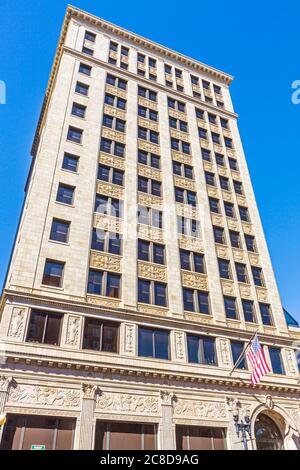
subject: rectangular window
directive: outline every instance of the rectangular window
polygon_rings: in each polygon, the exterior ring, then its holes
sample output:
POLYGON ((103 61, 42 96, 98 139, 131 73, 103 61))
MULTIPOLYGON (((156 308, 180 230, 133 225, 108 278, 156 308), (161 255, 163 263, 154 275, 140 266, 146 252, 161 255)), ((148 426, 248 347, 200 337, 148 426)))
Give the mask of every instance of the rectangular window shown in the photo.
POLYGON ((215 186, 215 176, 214 174, 209 172, 205 172, 205 174, 206 184, 211 186, 215 186))
POLYGON ((232 158, 228 158, 230 169, 236 171, 238 170, 238 165, 236 160, 232 158))
POLYGON ((80 144, 82 140, 83 130, 70 126, 68 130, 67 140, 80 144))
POLYGON ((55 241, 57 241, 63 243, 68 243, 69 236, 70 222, 68 222, 56 219, 53 219, 50 236, 50 240, 55 241))
POLYGON ((218 153, 216 153, 215 156, 217 165, 221 166, 225 166, 224 156, 222 154, 218 153))
POLYGON ((116 298, 120 298, 121 284, 121 275, 102 271, 90 270, 89 273, 87 292, 90 294, 99 295, 116 298))
POLYGON ((258 251, 256 249, 255 239, 254 237, 249 235, 245 235, 245 239, 247 250, 250 252, 254 252, 258 251))
POLYGON ((216 213, 220 213, 219 200, 213 198, 209 198, 210 211, 216 213))
MULTIPOLYGON (((233 363, 235 365, 239 359, 244 350, 244 343, 239 342, 235 341, 231 341, 231 347, 233 363)), ((247 365, 245 357, 243 357, 243 359, 239 361, 239 362, 236 366, 237 369, 247 370, 247 365)))
POLYGON ((202 273, 205 273, 204 259, 204 255, 194 252, 184 250, 180 250, 180 253, 181 269, 202 273))
POLYGON ((92 232, 92 236, 91 249, 93 250, 112 253, 112 254, 121 255, 122 240, 121 235, 117 233, 109 232, 94 228, 92 232))
POLYGON ((219 258, 218 261, 220 277, 224 279, 231 279, 230 263, 228 260, 222 259, 219 258))
POLYGON ((209 296, 207 292, 205 292, 183 288, 184 310, 196 312, 209 315, 210 313, 209 296))
POLYGON ((91 75, 92 67, 83 63, 80 63, 79 70, 79 72, 85 75, 89 76, 91 75))
POLYGON ((85 118, 86 106, 81 105, 77 103, 73 103, 71 114, 74 116, 81 118, 85 118))
POLYGON ((224 229, 220 227, 213 227, 215 243, 224 244, 226 244, 225 234, 224 233, 224 229))
POLYGON ((248 210, 246 207, 243 207, 239 206, 239 209, 240 217, 242 221, 249 222, 250 220, 248 210))
POLYGON ((164 330, 155 330, 139 327, 138 336, 138 355, 141 357, 150 357, 158 359, 164 359, 169 360, 170 356, 169 349, 169 332, 164 330))
POLYGON ((86 31, 85 34, 85 40, 87 40, 94 43, 96 39, 96 34, 92 33, 93 32, 86 31))
POLYGON ((235 266, 236 266, 236 270, 237 278, 239 282, 247 283, 249 282, 246 265, 240 263, 236 263, 235 266))
POLYGON ((281 354, 281 350, 279 348, 269 347, 269 352, 273 373, 276 374, 285 375, 285 371, 283 363, 281 354))
POLYGON ((43 285, 46 285, 56 287, 61 287, 62 285, 63 274, 65 265, 65 263, 57 261, 47 260, 46 260, 43 277, 42 282, 43 285))
POLYGON ((190 426, 180 426, 176 425, 176 445, 177 451, 194 451, 217 450, 226 450, 226 429, 218 427, 190 426))
POLYGON ((207 161, 211 161, 211 154, 209 150, 205 149, 201 149, 202 157, 203 160, 207 161))
POLYGON ((224 190, 229 191, 230 189, 229 185, 229 181, 228 178, 221 176, 219 177, 221 189, 224 190))
POLYGON ((75 188, 64 184, 60 183, 58 189, 56 201, 62 203, 70 205, 72 205, 74 201, 74 196, 75 188))
POLYGON ((226 216, 231 218, 235 218, 235 215, 234 204, 228 202, 224 202, 224 208, 226 216))
POLYGON ((230 230, 229 232, 231 244, 232 247, 237 248, 241 248, 240 236, 239 232, 232 231, 230 230))
POLYGON ((237 308, 236 299, 232 297, 224 297, 224 303, 226 315, 226 318, 231 319, 237 319, 238 317, 237 308))
POLYGON ((243 186, 241 182, 234 180, 233 179, 233 183, 236 194, 243 195, 243 186))
POLYGON ((60 342, 60 335, 63 316, 62 314, 55 314, 51 312, 46 312, 38 310, 32 310, 31 312, 27 334, 26 342, 31 342, 58 346, 60 342))
POLYGON ((65 171, 66 170, 74 172, 77 172, 78 168, 79 157, 69 154, 65 153, 64 155, 62 167, 65 171))
POLYGON ((261 268, 252 266, 251 268, 253 277, 254 283, 256 286, 264 286, 264 282, 263 277, 262 270, 261 268))
POLYGON ((112 323, 104 322, 100 320, 93 318, 86 317, 84 321, 84 328, 82 348, 84 349, 109 352, 118 353, 118 341, 119 323, 112 323))
POLYGON ((93 56, 94 52, 92 49, 85 46, 83 46, 82 51, 84 53, 90 56, 93 56))
POLYGON ((217 365, 217 361, 215 345, 215 339, 208 337, 203 337, 191 335, 187 334, 188 363, 192 363, 210 365, 217 365))
POLYGON ((162 306, 167 307, 167 285, 162 283, 140 279, 138 281, 138 300, 139 302, 162 306))
POLYGON ((155 450, 157 447, 157 442, 156 426, 152 424, 130 423, 117 421, 113 422, 97 421, 96 427, 95 450, 108 450, 112 451, 116 450, 120 451, 121 450, 129 451, 134 450, 155 450))
POLYGON ((244 300, 242 299, 243 310, 244 316, 246 322, 254 323, 256 322, 254 310, 254 304, 252 301, 244 300))
POLYGON ((269 304, 259 303, 260 312, 262 320, 262 322, 264 325, 271 326, 273 325, 272 317, 271 308, 269 304))
POLYGON ((157 244, 152 242, 150 242, 143 240, 138 240, 138 259, 140 260, 147 261, 159 264, 165 264, 165 249, 164 245, 157 244))
POLYGON ((83 83, 79 82, 77 82, 75 92, 85 96, 88 96, 89 88, 89 86, 83 83))

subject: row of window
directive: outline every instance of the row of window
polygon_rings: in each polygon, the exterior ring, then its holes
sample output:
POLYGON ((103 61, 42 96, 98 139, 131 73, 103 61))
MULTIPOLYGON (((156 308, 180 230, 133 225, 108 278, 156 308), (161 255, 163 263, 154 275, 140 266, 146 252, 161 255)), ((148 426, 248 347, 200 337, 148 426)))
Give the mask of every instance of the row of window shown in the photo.
MULTIPOLYGON (((90 317, 85 317, 82 341, 81 345, 82 349, 112 353, 119 353, 120 328, 120 324, 116 322, 109 322, 90 317)), ((63 318, 63 314, 55 314, 51 312, 46 312, 32 309, 27 332, 26 341, 31 342, 59 346, 60 344, 63 318)), ((138 356, 167 360, 171 360, 170 345, 170 330, 164 330, 138 327, 138 356)), ((216 338, 209 336, 202 336, 186 333, 187 355, 187 359, 189 363, 218 366, 216 346, 216 338)), ((285 374, 285 371, 280 349, 275 347, 269 347, 269 354, 273 373, 278 374, 285 374)), ((231 340, 232 360, 234 364, 240 356, 244 348, 244 343, 231 340)), ((236 366, 240 369, 248 369, 246 357, 236 366)))
MULTIPOLYGON (((230 261, 225 259, 218 258, 220 277, 224 279, 232 279, 232 271, 230 265, 230 261)), ((238 281, 245 283, 249 283, 249 277, 246 265, 242 263, 236 263, 235 264, 236 274, 238 281)), ((261 287, 265 285, 261 268, 255 266, 251 266, 251 268, 254 284, 261 287)))
MULTIPOLYGON (((226 201, 223 202, 226 216, 233 219, 236 219, 236 213, 234 204, 226 201)), ((220 200, 215 198, 209 197, 209 201, 210 211, 214 213, 220 214, 221 212, 220 204, 220 200)), ((241 221, 247 222, 251 222, 249 214, 248 208, 243 206, 238 205, 238 209, 241 221)))

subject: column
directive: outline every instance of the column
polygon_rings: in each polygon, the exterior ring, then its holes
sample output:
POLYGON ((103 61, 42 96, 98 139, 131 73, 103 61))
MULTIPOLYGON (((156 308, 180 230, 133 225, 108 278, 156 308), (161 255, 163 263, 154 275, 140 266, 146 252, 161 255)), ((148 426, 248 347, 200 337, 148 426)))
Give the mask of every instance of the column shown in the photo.
POLYGON ((176 450, 175 427, 173 423, 173 404, 174 394, 166 391, 161 391, 160 396, 161 396, 161 400, 162 420, 160 428, 160 434, 161 450, 176 450))
POLYGON ((90 384, 82 384, 82 402, 80 423, 79 432, 79 450, 93 450, 94 446, 93 437, 93 422, 94 418, 95 398, 95 394, 97 386, 90 384))
MULTIPOLYGON (((1 377, 0 378, 0 415, 5 414, 5 407, 8 397, 9 393, 9 389, 12 383, 13 383, 13 378, 11 377, 7 377, 3 376, 1 377)), ((1 444, 4 427, 3 425, 1 428, 0 426, 0 442, 1 444)))

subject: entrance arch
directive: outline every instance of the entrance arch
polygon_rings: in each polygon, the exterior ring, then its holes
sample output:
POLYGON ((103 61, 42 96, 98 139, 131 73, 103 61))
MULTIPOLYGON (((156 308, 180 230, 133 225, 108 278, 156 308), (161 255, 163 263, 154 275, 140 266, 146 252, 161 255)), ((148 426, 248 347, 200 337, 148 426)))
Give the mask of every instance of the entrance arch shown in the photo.
POLYGON ((284 450, 284 439, 278 426, 272 418, 265 413, 261 412, 257 417, 255 421, 254 428, 255 437, 256 441, 256 446, 257 450, 284 450))

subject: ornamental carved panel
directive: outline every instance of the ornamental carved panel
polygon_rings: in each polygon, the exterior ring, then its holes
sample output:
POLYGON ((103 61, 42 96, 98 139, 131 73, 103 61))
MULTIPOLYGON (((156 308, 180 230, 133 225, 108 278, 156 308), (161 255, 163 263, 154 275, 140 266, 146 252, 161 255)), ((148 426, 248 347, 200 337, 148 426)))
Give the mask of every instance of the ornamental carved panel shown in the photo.
POLYGON ((213 166, 210 162, 204 161, 204 170, 208 171, 212 171, 213 170, 213 166))
POLYGON ((146 206, 150 207, 160 210, 164 209, 163 208, 163 200, 161 197, 141 192, 139 192, 138 195, 138 203, 144 206, 146 206))
POLYGON ((146 415, 157 415, 159 411, 159 403, 158 398, 149 396, 135 395, 126 394, 108 393, 103 393, 96 397, 96 406, 95 404, 96 411, 104 413, 109 413, 113 412, 120 413, 141 414, 146 415))
POLYGON ((229 255, 228 248, 224 246, 216 245, 217 256, 223 258, 229 258, 229 255))
POLYGON ((159 146, 149 142, 141 140, 139 140, 138 143, 138 148, 145 151, 153 153, 159 155, 160 153, 160 148, 159 146))
POLYGON ((209 149, 210 147, 210 146, 209 142, 205 139, 200 139, 201 143, 201 148, 209 149))
POLYGON ((185 249, 187 250, 194 251, 202 253, 204 252, 203 244, 201 240, 197 238, 184 235, 181 235, 179 241, 179 245, 181 249, 185 249))
POLYGON ((211 131, 214 132, 218 133, 220 132, 220 128, 218 126, 214 125, 211 123, 210 126, 211 131))
POLYGON ((155 122, 148 119, 139 117, 138 120, 138 125, 143 127, 154 131, 159 132, 159 125, 155 122))
POLYGON ((219 197, 219 193, 217 188, 210 186, 207 187, 207 192, 209 196, 214 197, 219 197))
POLYGON ((139 311, 146 314, 163 316, 167 316, 169 312, 167 308, 163 308, 152 305, 145 304, 139 303, 138 306, 138 311, 139 311))
POLYGON ((99 162, 108 166, 110 166, 114 167, 118 169, 125 170, 125 160, 122 158, 117 157, 112 155, 101 152, 100 154, 99 161, 99 162))
POLYGON ((125 134, 119 132, 109 128, 103 127, 102 130, 102 137, 120 142, 124 144, 125 142, 125 134))
POLYGON ((170 108, 169 111, 169 116, 185 121, 187 120, 187 117, 185 113, 178 111, 175 110, 170 108))
POLYGON ((191 191, 196 191, 196 186, 194 181, 183 177, 175 176, 174 177, 174 185, 184 189, 193 190, 191 191))
POLYGON ((194 273, 187 271, 182 271, 182 283, 184 287, 188 287, 190 288, 204 290, 208 291, 208 284, 207 277, 198 273, 194 273))
POLYGON ((197 210, 198 209, 192 206, 179 203, 176 203, 176 211, 177 215, 194 219, 198 219, 199 221, 199 215, 197 210))
POLYGON ((151 108, 153 110, 158 111, 158 108, 156 103, 151 100, 149 100, 145 98, 139 96, 138 99, 138 103, 142 106, 149 108, 151 108))
POLYGON ((225 403, 215 402, 200 401, 190 400, 178 399, 174 407, 174 416, 179 417, 188 416, 186 417, 201 419, 218 419, 223 420, 227 419, 227 412, 225 403))
POLYGON ((235 150, 231 149, 233 150, 227 149, 227 153, 229 157, 233 157, 233 159, 236 155, 236 154, 235 150))
POLYGON ((122 268, 121 265, 122 261, 122 257, 105 253, 100 253, 95 251, 91 251, 90 262, 90 266, 97 269, 102 269, 106 271, 115 272, 121 272, 122 268))
POLYGON ((8 332, 8 336, 17 339, 17 338, 21 338, 23 335, 25 324, 25 320, 26 310, 23 308, 14 308, 12 312, 11 319, 8 332))
POLYGON ((260 259, 258 254, 255 254, 251 253, 250 255, 249 253, 249 257, 250 263, 251 265, 260 266, 260 259))
POLYGON ((124 349, 125 353, 133 354, 135 353, 136 333, 136 329, 135 325, 131 324, 125 324, 124 327, 124 349))
POLYGON ((211 217, 213 225, 215 225, 223 227, 224 225, 224 221, 222 216, 214 214, 211 214, 211 217))
POLYGON ((33 405, 58 408, 77 408, 80 403, 80 390, 64 389, 44 386, 22 385, 17 385, 17 388, 11 388, 9 392, 8 403, 12 405, 18 404, 33 405))
POLYGON ((175 359, 178 360, 185 360, 185 355, 186 357, 185 350, 185 336, 184 332, 180 331, 176 331, 174 332, 175 348, 175 359))
POLYGON ((66 344, 73 346, 79 346, 80 332, 80 317, 74 316, 69 316, 68 319, 66 337, 66 344))
POLYGON ((115 299, 106 297, 98 296, 92 296, 88 295, 86 298, 86 300, 89 304, 94 305, 112 308, 116 308, 120 307, 121 302, 119 299, 115 299))
POLYGON ((235 295, 235 290, 233 280, 232 282, 228 281, 223 281, 222 279, 221 283, 222 287, 222 291, 224 295, 228 295, 232 296, 235 295))
POLYGON ((268 292, 266 288, 262 288, 256 287, 256 291, 258 300, 262 302, 268 302, 269 300, 268 292))
POLYGON ((224 200, 228 202, 234 202, 233 199, 233 197, 231 193, 224 191, 222 191, 222 195, 224 200))
POLYGON ((171 137, 188 142, 190 141, 189 137, 187 133, 183 132, 173 129, 171 129, 170 132, 171 137))
POLYGON ((143 262, 139 261, 138 264, 138 275, 139 277, 158 281, 167 282, 167 273, 166 268, 165 266, 161 266, 157 264, 148 262, 143 262))
POLYGON ((126 120, 126 113, 123 111, 117 108, 105 104, 104 107, 104 114, 107 114, 114 117, 124 120, 126 120))
POLYGON ((229 229, 235 230, 239 230, 239 225, 237 221, 231 220, 229 219, 227 220, 229 229))
POLYGON ((141 177, 142 176, 160 181, 162 180, 162 175, 161 171, 148 166, 146 166, 139 164, 138 167, 138 173, 141 177))
POLYGON ((221 146, 222 145, 214 144, 214 148, 215 152, 220 153, 224 152, 223 151, 223 147, 221 146))
POLYGON ((234 260, 238 262, 246 260, 245 259, 244 252, 240 250, 233 250, 233 252, 234 260))
POLYGON ((238 204, 242 206, 246 206, 247 205, 247 201, 245 197, 242 196, 238 196, 237 194, 237 200, 238 204))
POLYGON ((242 180, 241 177, 240 173, 238 172, 239 171, 231 170, 232 177, 236 180, 240 181, 242 180))
POLYGON ((232 366, 231 365, 231 360, 230 349, 229 340, 225 338, 219 338, 219 345, 221 356, 221 358, 223 366, 228 367, 232 366))
POLYGON ((138 236, 141 238, 151 241, 164 242, 163 231, 160 229, 146 225, 142 224, 139 224, 138 229, 138 236))
POLYGON ((113 197, 119 199, 123 199, 124 197, 124 189, 121 187, 117 185, 101 181, 97 181, 97 193, 110 197, 113 197))
POLYGON ((242 298, 245 298, 250 299, 251 295, 251 292, 250 287, 246 286, 240 284, 239 287, 240 293, 242 298))
POLYGON ((193 163, 192 158, 190 155, 187 155, 177 151, 173 150, 172 151, 172 159, 181 163, 187 164, 192 166, 193 163))
POLYGON ((242 224, 244 233, 251 235, 253 235, 253 231, 252 226, 251 224, 244 223, 242 224))
POLYGON ((98 229, 103 229, 101 230, 109 231, 115 233, 122 233, 123 231, 123 221, 117 218, 111 217, 107 215, 103 214, 95 214, 94 219, 94 227, 98 229))
POLYGON ((126 99, 126 92, 121 90, 118 88, 108 84, 106 86, 106 92, 108 93, 124 99, 126 99))
POLYGON ((225 168, 219 167, 218 170, 219 175, 224 176, 228 176, 227 170, 225 168))

